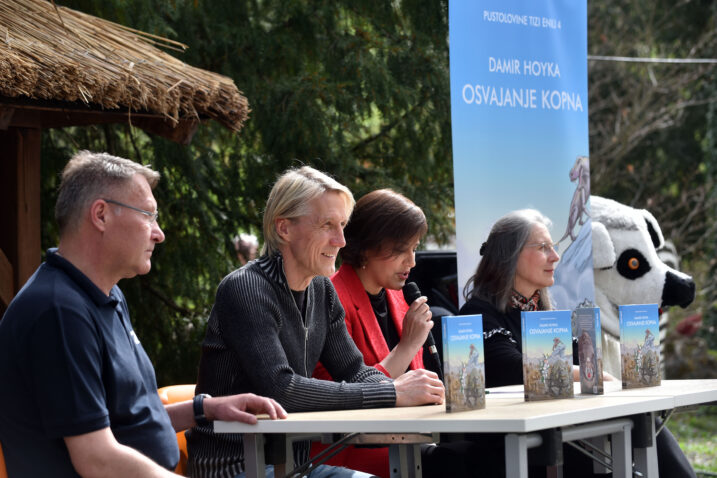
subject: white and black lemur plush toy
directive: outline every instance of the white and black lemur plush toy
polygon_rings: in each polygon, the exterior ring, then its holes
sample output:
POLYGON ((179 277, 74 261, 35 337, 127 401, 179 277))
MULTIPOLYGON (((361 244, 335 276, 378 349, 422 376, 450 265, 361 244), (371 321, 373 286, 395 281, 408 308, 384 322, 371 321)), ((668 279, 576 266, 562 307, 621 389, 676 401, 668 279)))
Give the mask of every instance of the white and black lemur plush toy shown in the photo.
POLYGON ((657 252, 665 243, 658 221, 645 209, 635 209, 612 200, 590 195, 592 227, 592 243, 595 289, 595 302, 601 313, 603 357, 603 370, 620 379, 620 354, 618 305, 656 303, 662 308, 673 305, 687 307, 695 298, 695 284, 691 277, 668 266, 659 258, 657 252))

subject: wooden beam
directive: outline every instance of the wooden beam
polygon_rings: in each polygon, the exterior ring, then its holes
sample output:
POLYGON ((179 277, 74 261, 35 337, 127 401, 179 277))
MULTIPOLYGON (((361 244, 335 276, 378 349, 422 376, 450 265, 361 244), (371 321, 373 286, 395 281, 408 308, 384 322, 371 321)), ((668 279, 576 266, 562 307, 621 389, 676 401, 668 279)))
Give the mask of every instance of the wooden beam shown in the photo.
POLYGON ((21 288, 39 266, 41 262, 42 253, 41 246, 41 207, 41 129, 19 129, 18 133, 20 138, 17 159, 17 215, 17 242, 18 246, 16 270, 17 290, 21 288))
POLYGON ((134 125, 148 132, 168 139, 174 142, 184 145, 189 145, 199 126, 199 120, 182 120, 176 125, 168 120, 162 121, 152 120, 145 118, 137 118, 132 121, 134 125))
POLYGON ((4 313, 13 297, 15 292, 14 285, 14 277, 12 265, 5 255, 1 248, 0 250, 0 314, 4 313))
POLYGON ((3 154, 0 164, 0 217, 2 221, 0 228, 0 248, 13 269, 12 294, 16 293, 41 263, 41 219, 40 202, 41 190, 40 153, 41 129, 10 128, 5 131, 0 130, 0 144, 3 154))
MULTIPOLYGON (((14 114, 8 126, 15 127, 32 127, 53 128, 73 126, 83 126, 95 124, 116 123, 133 123, 135 118, 146 118, 150 120, 163 122, 165 118, 158 115, 136 112, 129 113, 123 110, 95 110, 90 108, 76 107, 57 107, 47 106, 13 105, 14 114)), ((10 105, 5 107, 9 109, 10 105)))
POLYGON ((0 105, 0 130, 7 130, 13 117, 16 108, 0 105))
POLYGON ((125 108, 110 110, 87 106, 81 103, 72 103, 53 101, 39 101, 11 99, 0 96, 0 131, 9 127, 46 129, 73 126, 87 126, 95 124, 122 123, 130 124, 146 131, 184 145, 189 144, 198 128, 201 118, 181 118, 176 122, 165 116, 143 111, 129 111, 125 108))

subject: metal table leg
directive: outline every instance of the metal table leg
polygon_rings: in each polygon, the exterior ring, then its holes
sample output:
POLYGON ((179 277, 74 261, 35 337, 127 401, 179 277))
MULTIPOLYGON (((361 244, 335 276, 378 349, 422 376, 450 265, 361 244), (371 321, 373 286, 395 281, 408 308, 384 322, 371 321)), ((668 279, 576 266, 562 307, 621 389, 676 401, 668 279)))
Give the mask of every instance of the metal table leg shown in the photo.
POLYGON ((611 434, 612 451, 613 473, 614 478, 632 478, 632 463, 631 426, 627 424, 623 426, 622 430, 611 434))
POLYGON ((643 477, 658 478, 659 474, 657 460, 655 426, 654 413, 649 413, 649 420, 647 424, 648 430, 652 438, 651 443, 653 444, 647 447, 634 449, 635 470, 642 473, 643 477))
POLYGON ((265 478, 264 436, 259 433, 246 433, 243 435, 244 455, 245 471, 247 477, 256 478, 265 478))
POLYGON ((390 474, 391 478, 422 478, 422 472, 420 444, 398 444, 389 446, 390 474))
POLYGON ((542 443, 542 438, 537 434, 506 434, 505 439, 506 478, 526 478, 528 475, 528 470, 527 449, 538 446, 542 443))

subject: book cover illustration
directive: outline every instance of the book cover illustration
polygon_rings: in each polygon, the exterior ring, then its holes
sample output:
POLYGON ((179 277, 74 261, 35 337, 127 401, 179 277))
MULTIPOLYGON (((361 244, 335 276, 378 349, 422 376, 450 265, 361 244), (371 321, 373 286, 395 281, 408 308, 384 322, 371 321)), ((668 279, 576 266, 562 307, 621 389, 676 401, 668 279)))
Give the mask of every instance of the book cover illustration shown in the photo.
POLYGON ((580 374, 581 394, 604 394, 603 381, 603 368, 601 338, 600 309, 597 307, 589 307, 575 309, 580 374))
POLYGON ((446 412, 452 412, 485 408, 485 375, 483 337, 482 315, 469 315, 444 317, 442 322, 443 336, 444 373, 446 396, 446 412))
POLYGON ((659 331, 659 316, 657 304, 644 304, 640 305, 619 305, 622 387, 624 388, 635 388, 661 385, 660 370, 659 331))
POLYGON ((570 398, 574 396, 572 366, 572 338, 571 311, 565 310, 541 311, 521 312, 523 357, 524 391, 526 401, 542 400, 560 398, 570 398))

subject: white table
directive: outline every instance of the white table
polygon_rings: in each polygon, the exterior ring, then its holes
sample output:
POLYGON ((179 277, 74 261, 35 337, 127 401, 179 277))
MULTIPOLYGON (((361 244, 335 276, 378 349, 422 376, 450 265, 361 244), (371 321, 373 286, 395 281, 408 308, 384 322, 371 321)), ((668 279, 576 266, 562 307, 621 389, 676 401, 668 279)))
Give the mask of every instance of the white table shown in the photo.
MULTIPOLYGON (((404 460, 403 465, 415 463, 418 446, 400 443, 400 436, 411 434, 444 434, 471 433, 504 433, 506 444, 505 456, 507 476, 512 477, 527 477, 527 449, 540 444, 540 436, 536 433, 544 430, 561 429, 563 442, 610 435, 612 439, 612 455, 613 477, 632 477, 632 460, 644 477, 657 477, 657 463, 654 442, 654 412, 717 401, 717 380, 663 380, 661 386, 621 391, 619 382, 606 383, 606 393, 602 395, 580 395, 577 382, 575 399, 524 402, 522 386, 493 388, 487 396, 486 409, 446 414, 444 405, 415 407, 293 413, 285 420, 262 420, 256 425, 218 421, 213 424, 216 433, 243 433, 245 462, 248 476, 264 477, 263 434, 312 435, 342 433, 389 434, 398 439, 392 445, 392 458, 404 460), (632 421, 629 416, 649 414, 652 439, 652 446, 633 450, 631 439, 632 421)), ((420 476, 420 467, 413 466, 408 474, 420 476)))

